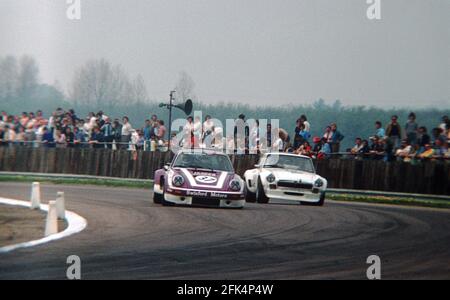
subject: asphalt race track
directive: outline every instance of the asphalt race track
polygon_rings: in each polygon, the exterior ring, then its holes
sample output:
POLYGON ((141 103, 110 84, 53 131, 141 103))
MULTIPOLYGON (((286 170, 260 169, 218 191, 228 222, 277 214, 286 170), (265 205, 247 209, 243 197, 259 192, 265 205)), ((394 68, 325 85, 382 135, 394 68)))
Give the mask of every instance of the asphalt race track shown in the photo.
MULTIPOLYGON (((153 205, 151 191, 139 189, 110 188, 91 186, 68 186, 42 185, 43 198, 47 200, 55 197, 57 190, 65 191, 67 208, 88 219, 88 226, 86 230, 74 236, 44 245, 0 255, 0 279, 66 279, 66 258, 71 255, 79 255, 82 265, 82 279, 366 279, 367 257, 373 253, 381 257, 382 279, 450 279, 450 210, 441 210, 358 204, 327 203, 324 207, 273 204, 267 205, 252 204, 241 210, 235 210, 163 207, 153 205)), ((0 197, 28 200, 31 184, 13 183, 0 183, 0 197)))

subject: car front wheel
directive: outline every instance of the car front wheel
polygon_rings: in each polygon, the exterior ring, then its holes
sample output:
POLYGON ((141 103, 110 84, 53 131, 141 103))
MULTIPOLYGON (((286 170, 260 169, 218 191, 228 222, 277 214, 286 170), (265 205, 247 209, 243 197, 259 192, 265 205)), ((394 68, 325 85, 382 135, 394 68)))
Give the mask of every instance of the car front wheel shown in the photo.
POLYGON ((163 190, 163 194, 160 195, 161 203, 164 206, 173 206, 173 204, 172 203, 165 200, 165 194, 164 192, 165 182, 164 178, 162 178, 160 184, 163 190))
MULTIPOLYGON (((162 204, 162 202, 164 198, 164 192, 163 194, 159 194, 154 191, 153 196, 153 200, 154 204, 162 204)), ((160 186, 162 186, 163 187, 163 191, 164 191, 164 181, 161 177, 160 186)))
POLYGON ((256 200, 258 203, 265 204, 269 203, 269 199, 266 195, 264 189, 261 179, 259 177, 258 182, 256 194, 256 200))
POLYGON ((163 195, 161 194, 157 194, 159 193, 154 192, 153 199, 154 204, 161 204, 162 202, 163 195))
POLYGON ((325 202, 326 194, 325 192, 322 192, 320 198, 319 202, 314 203, 308 202, 301 202, 302 205, 309 206, 315 206, 320 207, 324 206, 325 202))

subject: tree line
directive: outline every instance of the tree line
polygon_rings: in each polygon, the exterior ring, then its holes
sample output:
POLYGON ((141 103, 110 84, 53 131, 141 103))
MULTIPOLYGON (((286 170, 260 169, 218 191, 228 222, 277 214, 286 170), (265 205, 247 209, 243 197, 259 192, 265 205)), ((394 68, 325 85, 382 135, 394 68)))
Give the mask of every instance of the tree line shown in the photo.
MULTIPOLYGON (((156 114, 162 119, 167 121, 167 109, 160 108, 158 101, 152 101, 148 93, 146 83, 141 75, 131 76, 119 65, 115 65, 104 59, 90 60, 75 70, 67 92, 62 91, 57 83, 52 85, 42 83, 39 78, 39 67, 37 61, 31 56, 14 57, 14 56, 0 57, 0 110, 5 110, 9 113, 17 114, 23 111, 35 111, 41 108, 47 116, 57 107, 74 108, 80 117, 91 111, 102 110, 111 117, 129 116, 134 128, 140 127, 151 114, 156 114)), ((194 110, 203 111, 203 118, 208 114, 225 123, 225 119, 235 119, 242 113, 253 119, 280 119, 280 126, 292 134, 299 115, 305 114, 312 126, 312 136, 321 136, 324 128, 332 122, 337 122, 340 131, 345 135, 343 146, 348 148, 356 137, 367 138, 374 134, 374 123, 379 120, 385 125, 389 122, 391 115, 398 115, 401 123, 405 123, 411 110, 404 108, 385 109, 380 107, 352 106, 345 106, 338 100, 329 102, 321 99, 309 104, 294 103, 289 105, 273 106, 254 106, 247 104, 222 103, 208 104, 206 100, 197 102, 194 80, 185 72, 181 72, 175 85, 180 103, 190 97, 194 102, 194 110)), ((443 115, 450 115, 450 107, 446 108, 429 107, 415 111, 418 117, 418 123, 429 128, 437 127, 443 115)), ((175 110, 175 118, 186 118, 181 111, 175 110)))

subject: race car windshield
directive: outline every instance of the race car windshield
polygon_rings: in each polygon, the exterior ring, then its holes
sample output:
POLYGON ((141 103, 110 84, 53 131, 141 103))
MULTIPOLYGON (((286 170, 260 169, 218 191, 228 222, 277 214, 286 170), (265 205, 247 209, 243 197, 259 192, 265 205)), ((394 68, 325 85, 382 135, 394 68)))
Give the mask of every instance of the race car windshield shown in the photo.
POLYGON ((233 172, 233 167, 228 156, 222 155, 215 155, 192 153, 181 153, 177 158, 175 162, 173 167, 184 168, 190 168, 210 170, 224 171, 229 172, 233 172))
POLYGON ((279 168, 293 170, 302 171, 310 173, 315 173, 315 169, 313 164, 311 160, 307 158, 292 156, 275 155, 271 155, 267 157, 265 162, 264 167, 269 168, 279 168))

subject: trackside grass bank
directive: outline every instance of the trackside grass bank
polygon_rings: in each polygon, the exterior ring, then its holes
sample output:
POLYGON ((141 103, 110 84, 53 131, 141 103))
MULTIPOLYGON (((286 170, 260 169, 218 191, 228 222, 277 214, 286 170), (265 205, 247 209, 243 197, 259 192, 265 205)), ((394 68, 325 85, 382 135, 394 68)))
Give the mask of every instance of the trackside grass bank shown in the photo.
POLYGON ((36 182, 57 184, 80 185, 95 185, 100 186, 119 187, 140 188, 145 189, 149 189, 153 187, 153 181, 136 181, 109 179, 100 179, 78 178, 57 178, 51 177, 29 176, 22 175, 14 176, 4 176, 0 175, 0 182, 36 182))
POLYGON ((327 199, 336 201, 351 202, 359 202, 381 204, 399 205, 412 206, 429 207, 436 208, 450 208, 450 202, 445 200, 423 199, 419 199, 404 197, 378 196, 373 196, 371 195, 367 196, 363 195, 341 194, 328 194, 327 199))

